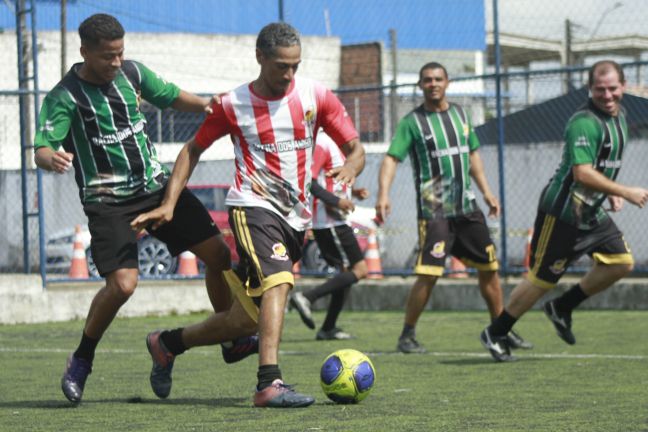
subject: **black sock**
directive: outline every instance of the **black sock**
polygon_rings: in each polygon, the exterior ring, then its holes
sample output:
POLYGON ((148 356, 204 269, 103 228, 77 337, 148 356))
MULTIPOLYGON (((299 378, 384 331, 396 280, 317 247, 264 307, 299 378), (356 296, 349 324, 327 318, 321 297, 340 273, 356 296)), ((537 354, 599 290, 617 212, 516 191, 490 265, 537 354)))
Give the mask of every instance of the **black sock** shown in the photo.
POLYGON ((94 339, 89 337, 84 332, 81 339, 80 343, 77 349, 73 355, 78 358, 86 360, 90 363, 92 363, 94 358, 96 348, 100 339, 94 339))
POLYGON ((184 353, 187 349, 182 340, 182 332, 183 328, 178 328, 173 330, 167 331, 163 331, 160 336, 161 340, 169 351, 175 356, 184 353))
POLYGON ((554 300, 554 304, 560 311, 569 313, 584 301, 588 296, 582 289, 578 283, 571 288, 560 296, 554 300))
POLYGON ((358 280, 355 274, 351 271, 347 271, 338 274, 321 285, 303 294, 309 301, 313 302, 319 298, 334 292, 343 290, 347 287, 357 282, 358 280))
POLYGON ((257 389, 260 391, 270 386, 275 379, 282 379, 281 371, 276 363, 271 365, 260 365, 257 373, 258 381, 257 389))
POLYGON ((415 326, 407 325, 409 324, 404 324, 404 326, 401 334, 399 338, 399 339, 403 339, 409 337, 414 337, 415 335, 415 326))
POLYGON ((337 319, 344 305, 345 300, 349 287, 346 288, 346 289, 333 292, 331 295, 331 299, 328 307, 327 314, 321 329, 325 331, 332 330, 336 325, 337 319))
POLYGON ((509 314, 505 309, 491 324, 488 328, 492 336, 500 337, 506 335, 512 328, 518 319, 509 314))

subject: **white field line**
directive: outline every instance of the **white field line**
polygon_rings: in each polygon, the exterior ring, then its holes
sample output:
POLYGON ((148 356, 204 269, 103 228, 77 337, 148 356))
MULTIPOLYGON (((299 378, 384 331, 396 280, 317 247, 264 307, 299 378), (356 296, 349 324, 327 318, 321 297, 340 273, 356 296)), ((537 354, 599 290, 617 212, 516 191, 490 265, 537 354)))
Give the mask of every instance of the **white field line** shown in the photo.
MULTIPOLYGON (((630 360, 647 360, 648 356, 642 355, 624 355, 592 353, 588 354, 578 354, 556 353, 538 354, 518 351, 514 352, 518 358, 576 359, 593 359, 630 360)), ((0 347, 0 353, 67 353, 71 352, 72 348, 22 348, 0 347)), ((426 355, 437 357, 465 357, 488 358, 491 354, 480 352, 429 352, 424 354, 413 354, 412 356, 426 355)), ((119 349, 98 349, 96 353, 121 354, 142 354, 145 350, 119 349)), ((313 354, 312 353, 303 351, 292 351, 280 350, 280 355, 296 356, 313 354)), ((370 356, 397 355, 405 355, 398 352, 367 352, 366 354, 370 356)), ((214 352, 203 350, 191 351, 194 353, 204 355, 214 355, 214 352)))

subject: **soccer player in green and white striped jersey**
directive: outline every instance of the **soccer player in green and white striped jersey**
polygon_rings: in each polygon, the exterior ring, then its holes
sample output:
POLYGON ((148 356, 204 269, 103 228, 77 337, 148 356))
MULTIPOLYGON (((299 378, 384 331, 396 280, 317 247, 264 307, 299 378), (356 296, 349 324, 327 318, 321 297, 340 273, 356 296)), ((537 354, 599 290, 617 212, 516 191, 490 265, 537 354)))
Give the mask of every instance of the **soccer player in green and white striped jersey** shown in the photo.
MULTIPOLYGON (((92 256, 101 276, 105 277, 106 284, 95 296, 89 311, 79 347, 69 358, 62 381, 63 394, 73 403, 80 403, 86 380, 91 371, 96 346, 120 308, 134 292, 138 278, 137 234, 130 225, 137 215, 158 206, 163 199, 169 172, 158 160, 155 149, 147 135, 145 118, 139 107, 142 99, 160 108, 172 107, 178 110, 198 113, 209 110, 210 100, 189 93, 166 81, 140 63, 124 59, 124 29, 114 16, 97 14, 86 19, 79 27, 83 62, 74 65, 43 101, 35 141, 35 161, 38 167, 61 174, 73 166, 81 200, 89 223, 92 256)), ((222 272, 231 272, 230 251, 206 209, 187 189, 183 189, 173 221, 158 228, 146 226, 150 234, 165 242, 173 256, 188 249, 206 263, 206 285, 215 311, 228 311, 232 302, 229 289, 222 272)), ((163 365, 151 377, 151 382, 159 397, 166 397, 171 387, 171 371, 173 355, 184 348, 181 332, 172 332, 147 338, 149 350, 165 351, 161 357, 163 365)), ((250 328, 255 332, 255 323, 250 321, 250 328)), ((231 360, 223 350, 225 361, 231 360)), ((220 329, 228 333, 227 325, 220 329)), ((231 336, 243 336, 232 331, 231 336)))
POLYGON ((544 295, 556 285, 571 263, 586 253, 594 259, 594 266, 581 280, 562 295, 545 303, 543 309, 561 339, 572 346, 576 341, 572 331, 572 312, 587 298, 605 290, 632 270, 634 262, 631 252, 622 234, 603 207, 607 199, 613 212, 621 210, 624 199, 641 208, 648 202, 648 190, 641 187, 630 187, 615 182, 629 135, 624 110, 620 103, 625 89, 625 80, 622 68, 614 61, 604 60, 594 64, 589 71, 589 83, 590 97, 587 103, 570 118, 565 129, 565 144, 561 164, 541 194, 531 245, 531 266, 528 276, 516 286, 504 311, 480 335, 481 342, 496 361, 510 361, 514 359, 510 354, 508 343, 504 337, 522 315, 527 311, 544 295))
MULTIPOLYGON (((398 350, 405 353, 418 353, 426 351, 415 338, 415 326, 430 296, 437 279, 443 275, 446 260, 450 254, 477 270, 480 290, 493 319, 503 310, 503 298, 498 273, 498 264, 493 244, 484 217, 477 204, 471 183, 472 178, 483 195, 491 217, 499 216, 500 208, 498 200, 490 190, 478 151, 480 145, 467 112, 460 106, 447 100, 446 93, 449 81, 445 66, 432 61, 421 68, 418 84, 424 95, 424 103, 406 115, 399 123, 380 170, 378 198, 376 208, 378 216, 384 220, 391 211, 389 192, 398 164, 409 155, 413 170, 416 193, 419 228, 419 253, 414 270, 417 278, 410 291, 406 306, 405 323, 397 345, 398 350)), ((518 335, 512 332, 507 336, 513 345, 520 348, 532 348, 518 335)))

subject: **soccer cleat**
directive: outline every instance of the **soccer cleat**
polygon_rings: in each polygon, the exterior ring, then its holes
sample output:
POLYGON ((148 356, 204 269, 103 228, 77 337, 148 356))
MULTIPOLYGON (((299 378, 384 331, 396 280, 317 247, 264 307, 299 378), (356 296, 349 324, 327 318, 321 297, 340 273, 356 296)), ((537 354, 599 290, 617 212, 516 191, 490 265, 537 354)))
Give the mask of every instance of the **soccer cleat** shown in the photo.
POLYGON ((425 348, 412 336, 404 337, 399 338, 397 346, 397 350, 403 353, 409 354, 414 353, 422 354, 427 352, 425 348))
POLYGON ((237 362, 253 354, 258 353, 259 349, 259 340, 258 335, 253 335, 235 339, 233 341, 221 344, 222 355, 225 362, 229 364, 237 362))
POLYGON ((315 324, 312 317, 311 306, 311 302, 300 292, 296 291, 291 294, 290 299, 290 305, 296 309, 305 325, 311 329, 315 329, 315 324))
POLYGON ((498 362, 506 362, 515 361, 515 357, 512 356, 507 342, 508 340, 506 335, 497 337, 491 335, 487 327, 480 333, 480 340, 482 344, 490 353, 493 358, 498 362))
POLYGON ((83 393, 86 380, 92 369, 91 363, 84 359, 78 358, 71 354, 69 355, 66 366, 61 382, 61 387, 64 394, 69 401, 76 404, 80 403, 82 398, 83 393))
POLYGON ((160 337, 162 331, 156 331, 148 334, 146 338, 147 347, 152 359, 153 364, 150 376, 150 382, 153 392, 160 398, 165 398, 169 396, 172 384, 172 378, 171 374, 174 362, 174 356, 166 347, 160 337))
POLYGON ((346 332, 339 328, 335 327, 335 328, 329 330, 325 330, 321 329, 317 332, 316 336, 316 340, 346 340, 354 338, 352 335, 346 332))
POLYGON ((545 302, 542 308, 545 314, 555 327, 557 335, 565 342, 570 345, 574 345, 576 342, 575 337, 571 330, 571 323, 572 325, 571 315, 560 311, 555 305, 554 300, 545 302))
POLYGON ((529 342, 524 340, 519 334, 512 330, 507 334, 507 342, 508 346, 512 349, 533 349, 533 344, 529 342))
POLYGON ((314 398, 313 397, 301 394, 294 391, 292 386, 284 384, 282 380, 279 379, 275 379, 272 384, 261 391, 257 390, 254 396, 254 407, 260 407, 283 408, 293 408, 306 407, 314 403, 314 398))

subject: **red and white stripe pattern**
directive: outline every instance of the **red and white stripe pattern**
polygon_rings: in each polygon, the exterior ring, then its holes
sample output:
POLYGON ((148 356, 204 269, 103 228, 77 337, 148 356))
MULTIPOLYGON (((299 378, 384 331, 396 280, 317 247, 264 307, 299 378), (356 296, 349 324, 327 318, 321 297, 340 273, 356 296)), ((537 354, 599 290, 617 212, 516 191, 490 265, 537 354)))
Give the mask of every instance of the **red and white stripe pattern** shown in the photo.
POLYGON ((310 223, 312 215, 309 203, 313 146, 317 131, 320 126, 344 143, 356 138, 357 134, 343 106, 333 94, 319 83, 305 79, 295 79, 284 96, 276 99, 264 98, 254 93, 252 82, 221 96, 221 105, 214 105, 213 113, 208 115, 195 137, 198 145, 205 148, 224 135, 230 134, 234 145, 236 171, 234 181, 226 200, 227 206, 262 207, 281 215, 295 230, 305 230, 310 223))
MULTIPOLYGON (((343 166, 346 158, 335 142, 327 135, 320 131, 317 136, 314 154, 313 171, 313 176, 322 187, 336 196, 348 199, 351 199, 351 188, 347 185, 336 181, 330 177, 326 177, 326 172, 334 168, 343 166)), ((312 229, 318 229, 329 228, 340 225, 347 224, 345 215, 336 209, 327 209, 325 204, 313 196, 313 214, 312 229)))

